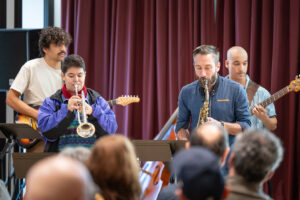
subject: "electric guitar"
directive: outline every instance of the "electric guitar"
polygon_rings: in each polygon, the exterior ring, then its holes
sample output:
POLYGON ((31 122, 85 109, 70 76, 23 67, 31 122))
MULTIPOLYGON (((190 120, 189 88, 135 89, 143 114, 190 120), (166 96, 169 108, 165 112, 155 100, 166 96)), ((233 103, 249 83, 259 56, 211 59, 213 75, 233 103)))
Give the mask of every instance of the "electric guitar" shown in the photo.
POLYGON ((137 103, 141 100, 140 99, 138 96, 124 95, 126 96, 117 97, 119 98, 108 101, 108 103, 110 106, 119 105, 125 106, 132 103, 137 103))
MULTIPOLYGON (((291 81, 289 85, 283 88, 272 95, 268 98, 256 105, 260 105, 265 108, 266 107, 270 104, 276 101, 280 98, 292 91, 296 92, 300 91, 300 74, 297 76, 296 76, 295 80, 291 81)), ((253 115, 252 111, 253 107, 251 108, 250 109, 250 114, 253 115)))
MULTIPOLYGON (((115 105, 120 105, 125 106, 132 103, 137 103, 141 100, 140 99, 138 96, 133 96, 125 95, 127 96, 122 96, 112 100, 108 101, 108 103, 110 106, 111 107, 115 105)), ((35 119, 25 115, 18 115, 16 122, 17 123, 21 123, 26 124, 32 127, 33 129, 38 131, 39 133, 38 125, 37 121, 35 119)), ((40 139, 34 139, 20 138, 22 139, 18 139, 17 142, 21 147, 26 148, 30 148, 34 146, 39 140, 40 139)))

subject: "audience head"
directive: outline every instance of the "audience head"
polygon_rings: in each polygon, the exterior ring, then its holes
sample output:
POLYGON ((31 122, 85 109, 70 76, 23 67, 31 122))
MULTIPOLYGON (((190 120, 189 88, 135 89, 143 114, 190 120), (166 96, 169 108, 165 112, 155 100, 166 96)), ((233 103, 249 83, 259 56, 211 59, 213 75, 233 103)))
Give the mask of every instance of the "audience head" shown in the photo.
POLYGON ((94 145, 92 149, 91 155, 87 162, 88 169, 89 169, 93 177, 94 181, 101 189, 102 194, 105 200, 120 199, 133 200, 138 199, 141 193, 141 189, 139 181, 139 167, 133 145, 127 138, 121 135, 113 135, 109 136, 105 136, 99 139, 94 145))
POLYGON ((238 135, 234 144, 233 151, 230 161, 230 166, 234 169, 234 173, 239 175, 243 177, 246 181, 256 183, 266 181, 273 173, 277 169, 279 165, 282 160, 284 151, 280 141, 274 134, 266 130, 253 129, 249 129, 243 133, 238 135))
POLYGON ((87 148, 79 146, 80 147, 72 147, 74 148, 68 147, 63 149, 59 154, 63 156, 69 157, 79 161, 82 163, 86 163, 86 162, 89 157, 91 153, 91 150, 87 148))
POLYGON ((93 191, 89 188, 93 183, 92 179, 86 167, 81 163, 73 159, 61 156, 53 156, 38 162, 32 167, 27 175, 26 182, 27 187, 25 196, 25 200, 41 200, 39 199, 48 200, 87 200, 93 197, 93 191))
POLYGON ((175 175, 176 173, 179 185, 179 189, 175 192, 179 199, 200 200, 217 200, 221 199, 223 193, 224 187, 224 181, 220 171, 219 164, 219 160, 214 153, 204 148, 200 147, 192 147, 189 149, 183 150, 175 154, 174 158, 171 164, 171 170, 175 175))
POLYGON ((194 129, 191 135, 189 143, 186 143, 187 147, 192 146, 200 146, 208 149, 217 155, 217 156, 220 160, 222 165, 225 162, 227 154, 228 154, 229 150, 228 134, 226 130, 221 126, 218 124, 214 122, 206 122, 199 127, 194 129))

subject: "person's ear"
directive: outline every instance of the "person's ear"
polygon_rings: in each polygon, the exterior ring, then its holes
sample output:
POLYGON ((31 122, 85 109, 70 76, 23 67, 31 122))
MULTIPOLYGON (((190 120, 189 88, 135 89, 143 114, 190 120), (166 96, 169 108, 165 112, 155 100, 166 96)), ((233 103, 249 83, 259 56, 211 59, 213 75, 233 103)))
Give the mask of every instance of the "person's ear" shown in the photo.
POLYGON ((227 60, 225 60, 225 66, 229 71, 229 61, 227 60))
POLYGON ((46 56, 46 54, 48 50, 48 48, 44 47, 43 46, 42 51, 46 56))
POLYGON ((65 82, 65 75, 62 71, 61 76, 62 77, 64 84, 65 82))
POLYGON ((219 72, 221 65, 219 61, 216 67, 216 72, 219 72))

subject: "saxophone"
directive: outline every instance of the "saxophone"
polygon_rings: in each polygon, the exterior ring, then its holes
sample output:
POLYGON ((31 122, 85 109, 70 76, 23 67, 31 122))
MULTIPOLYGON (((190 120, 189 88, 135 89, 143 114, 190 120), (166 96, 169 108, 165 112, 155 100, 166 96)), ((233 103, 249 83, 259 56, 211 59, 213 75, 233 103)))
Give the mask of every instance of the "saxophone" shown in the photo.
POLYGON ((205 96, 205 100, 203 106, 200 110, 197 126, 197 128, 204 123, 208 121, 209 109, 209 98, 208 83, 207 79, 205 79, 201 80, 203 81, 199 80, 200 84, 202 82, 204 86, 205 96))

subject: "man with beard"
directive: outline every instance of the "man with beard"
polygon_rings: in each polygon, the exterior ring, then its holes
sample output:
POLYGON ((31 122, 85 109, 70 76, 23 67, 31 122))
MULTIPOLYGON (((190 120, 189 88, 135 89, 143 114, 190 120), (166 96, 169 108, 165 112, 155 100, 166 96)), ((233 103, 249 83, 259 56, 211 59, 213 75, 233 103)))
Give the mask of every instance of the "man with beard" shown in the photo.
POLYGON ((227 59, 224 64, 229 71, 229 75, 226 77, 241 84, 246 91, 248 96, 248 100, 253 114, 251 117, 251 126, 257 128, 265 128, 271 131, 275 130, 277 126, 277 121, 276 116, 275 107, 273 103, 269 105, 265 108, 259 104, 264 100, 270 97, 270 93, 264 88, 252 81, 247 74, 248 64, 248 56, 246 51, 243 47, 235 46, 230 48, 227 52, 227 59))
MULTIPOLYGON (((63 84, 61 76, 61 63, 65 56, 67 46, 71 43, 72 39, 71 36, 62 29, 57 27, 49 27, 42 30, 39 39, 39 50, 42 57, 30 60, 23 65, 17 75, 7 95, 6 103, 17 112, 23 115, 33 118, 36 121, 38 117, 38 112, 37 108, 41 105, 45 98, 51 95, 61 88, 63 84), (19 98, 23 94, 23 101, 19 98)), ((38 145, 35 145, 31 151, 42 151, 44 146, 41 140, 38 145)))
POLYGON ((213 121, 223 126, 229 132, 229 144, 231 145, 234 141, 236 135, 251 126, 248 102, 246 93, 240 84, 225 78, 219 75, 218 72, 220 68, 219 53, 216 47, 208 45, 202 45, 193 50, 193 61, 196 77, 199 79, 183 87, 179 95, 178 102, 179 112, 175 131, 176 131, 178 139, 183 140, 187 140, 189 136, 187 130, 191 120, 191 130, 196 128, 198 121, 200 109, 203 108, 205 98, 204 83, 205 79, 208 83, 209 96, 208 113, 208 121, 213 121))

